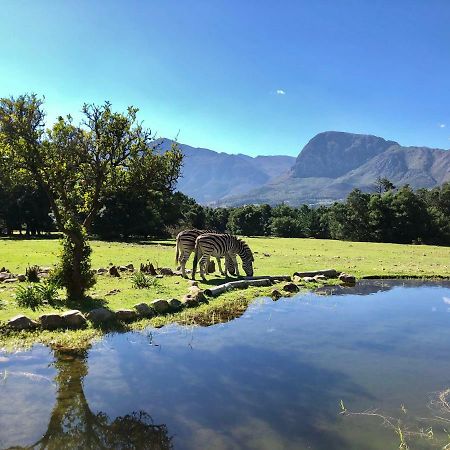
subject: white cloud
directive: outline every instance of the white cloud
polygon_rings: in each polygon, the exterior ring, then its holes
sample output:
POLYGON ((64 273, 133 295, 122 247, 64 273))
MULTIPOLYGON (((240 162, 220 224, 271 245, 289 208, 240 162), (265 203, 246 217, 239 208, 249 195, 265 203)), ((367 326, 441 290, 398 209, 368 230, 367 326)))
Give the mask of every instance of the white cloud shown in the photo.
POLYGON ((446 126, 446 124, 442 123, 440 124, 439 125, 440 128, 445 128, 446 126))
POLYGON ((285 91, 281 89, 277 89, 276 92, 277 95, 285 95, 286 93, 285 91))

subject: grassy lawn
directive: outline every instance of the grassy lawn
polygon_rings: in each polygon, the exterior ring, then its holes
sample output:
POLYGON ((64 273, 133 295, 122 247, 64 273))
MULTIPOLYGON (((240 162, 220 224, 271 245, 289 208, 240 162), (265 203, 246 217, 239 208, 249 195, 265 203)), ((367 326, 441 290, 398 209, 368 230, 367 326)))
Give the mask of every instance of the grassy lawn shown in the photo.
MULTIPOLYGON (((255 275, 268 275, 283 274, 292 275, 294 271, 333 268, 353 274, 359 277, 370 275, 397 276, 450 277, 450 247, 424 246, 346 242, 326 240, 267 238, 245 238, 255 253, 255 275)), ((68 305, 68 306, 86 311, 97 305, 103 304, 112 309, 131 308, 137 303, 150 301, 157 298, 179 298, 188 292, 188 281, 178 277, 163 277, 153 288, 140 290, 132 288, 131 275, 127 274, 118 279, 105 275, 97 277, 98 282, 89 293, 93 300, 82 305, 68 305), (120 290, 116 295, 106 295, 113 289, 120 290)), ((174 267, 174 241, 157 241, 138 243, 125 243, 92 241, 93 252, 92 261, 94 268, 107 267, 111 263, 122 266, 132 262, 137 269, 140 263, 148 261, 159 267, 174 267)), ((53 239, 39 240, 18 240, 0 239, 0 266, 5 266, 13 273, 24 273, 27 265, 51 266, 56 262, 59 249, 59 242, 53 239)), ((14 293, 17 283, 9 284, 2 283, 0 287, 0 322, 8 319, 19 313, 23 313, 32 318, 53 310, 49 307, 34 311, 17 307, 15 302, 14 293)), ((209 308, 220 308, 224 303, 242 301, 244 297, 251 297, 265 293, 268 289, 253 289, 244 291, 228 293, 206 305, 184 313, 184 322, 188 322, 191 315, 204 313, 209 308)), ((169 317, 152 319, 153 324, 180 319, 175 313, 174 318, 169 317)), ((220 284, 223 280, 218 276, 209 276, 209 284, 220 284)), ((206 288, 206 283, 200 283, 200 288, 206 288)), ((190 258, 188 269, 193 264, 190 258)))

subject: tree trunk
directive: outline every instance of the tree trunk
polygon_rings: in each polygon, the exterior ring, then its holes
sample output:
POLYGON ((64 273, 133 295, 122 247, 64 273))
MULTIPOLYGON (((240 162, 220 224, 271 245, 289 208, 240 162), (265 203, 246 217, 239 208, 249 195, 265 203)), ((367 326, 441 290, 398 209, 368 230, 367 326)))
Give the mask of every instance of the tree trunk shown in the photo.
POLYGON ((71 230, 67 236, 71 244, 71 263, 70 277, 67 281, 67 290, 68 298, 75 300, 80 300, 84 298, 86 287, 84 284, 84 278, 82 272, 82 267, 84 256, 84 247, 87 245, 81 231, 75 230, 71 230))

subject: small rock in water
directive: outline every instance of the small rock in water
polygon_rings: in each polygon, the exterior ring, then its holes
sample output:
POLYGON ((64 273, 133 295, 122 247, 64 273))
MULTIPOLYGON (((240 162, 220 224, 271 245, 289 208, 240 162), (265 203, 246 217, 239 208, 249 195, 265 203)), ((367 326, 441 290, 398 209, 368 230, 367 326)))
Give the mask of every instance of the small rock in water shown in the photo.
POLYGON ((284 291, 292 293, 299 292, 299 289, 297 285, 291 282, 284 285, 283 288, 284 291))
POLYGON ((353 285, 356 283, 356 279, 355 276, 347 274, 348 273, 341 273, 339 276, 339 280, 346 284, 353 285))
POLYGON ((271 291, 271 297, 273 300, 277 300, 283 296, 283 295, 279 290, 275 289, 271 291))

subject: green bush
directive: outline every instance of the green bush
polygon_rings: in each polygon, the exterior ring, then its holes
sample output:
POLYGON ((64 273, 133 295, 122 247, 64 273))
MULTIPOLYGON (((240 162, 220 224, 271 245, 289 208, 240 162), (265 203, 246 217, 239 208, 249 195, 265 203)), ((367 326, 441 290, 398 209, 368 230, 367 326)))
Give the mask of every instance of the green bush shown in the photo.
POLYGON ((15 295, 17 304, 21 307, 31 308, 34 311, 44 305, 58 306, 61 301, 58 295, 57 286, 51 283, 46 282, 41 284, 31 284, 19 286, 17 287, 15 295))
POLYGON ((34 266, 28 266, 26 270, 26 277, 28 282, 33 282, 31 283, 39 282, 39 277, 40 267, 36 265, 32 265, 34 266))
POLYGON ((132 287, 135 288, 140 289, 149 288, 153 287, 157 285, 157 279, 154 277, 148 276, 146 275, 142 272, 136 272, 132 277, 132 287))

